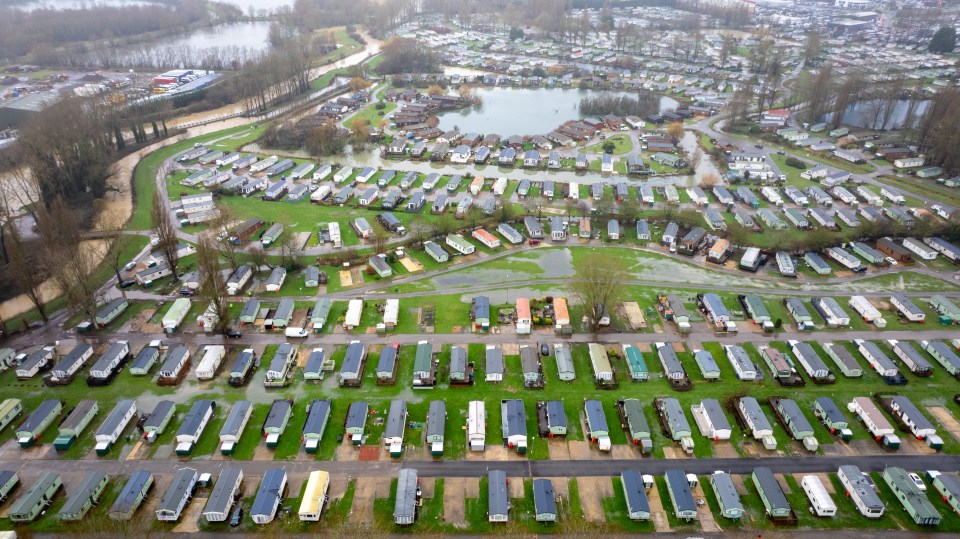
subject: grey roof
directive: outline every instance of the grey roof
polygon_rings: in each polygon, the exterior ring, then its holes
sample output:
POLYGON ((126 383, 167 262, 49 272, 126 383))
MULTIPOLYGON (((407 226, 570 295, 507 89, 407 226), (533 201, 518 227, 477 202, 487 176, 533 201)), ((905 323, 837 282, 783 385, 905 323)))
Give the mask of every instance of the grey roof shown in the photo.
POLYGON ((705 293, 702 299, 705 306, 710 310, 713 315, 718 317, 725 316, 729 316, 730 314, 728 310, 723 303, 721 298, 716 293, 705 293))
POLYGON ((81 343, 75 347, 65 356, 56 363, 53 370, 67 372, 75 369, 74 365, 82 361, 83 361, 82 356, 92 349, 91 345, 85 343, 81 343))
MULTIPOLYGON (((727 349, 735 362, 738 364, 741 369, 747 371, 754 370, 754 364, 744 348, 738 345, 730 345, 727 349)), ((703 352, 698 352, 698 362, 699 360, 699 355, 703 352)))
POLYGON ((40 427, 53 412, 61 408, 62 404, 59 400, 52 399, 43 401, 27 418, 17 429, 18 432, 25 431, 31 432, 40 427))
POLYGON ((293 350, 293 346, 288 343, 281 343, 276 350, 268 368, 269 371, 280 372, 284 371, 289 357, 293 350))
POLYGON ((825 396, 816 398, 816 402, 828 421, 832 423, 841 422, 848 422, 847 418, 840 408, 839 408, 831 397, 825 396))
POLYGON ((126 483, 110 510, 111 513, 119 513, 124 514, 128 513, 134 509, 134 505, 144 501, 140 498, 145 485, 149 482, 152 482, 153 477, 151 473, 147 471, 140 470, 133 473, 130 478, 126 483))
POLYGON ((557 514, 556 497, 551 479, 539 478, 533 480, 533 489, 535 508, 535 514, 557 514))
POLYGON ((488 473, 488 512, 492 515, 504 515, 508 514, 509 504, 506 482, 506 473, 501 470, 490 470, 488 473))
POLYGON ((662 409, 672 433, 682 432, 684 431, 689 432, 691 429, 678 400, 674 398, 664 398, 662 401, 662 409))
POLYGON ((951 347, 940 341, 929 341, 926 346, 928 350, 932 349, 947 363, 951 365, 956 370, 960 370, 960 356, 957 355, 951 347))
POLYGON ((812 426, 806 418, 796 401, 789 399, 780 399, 779 404, 780 412, 789 423, 793 432, 812 431, 812 426))
POLYGON ((230 509, 234 502, 234 488, 237 484, 238 479, 242 476, 242 469, 238 467, 227 467, 222 470, 215 486, 212 490, 210 495, 204 508, 204 513, 225 513, 230 509))
POLYGON ((636 470, 624 470, 620 476, 624 491, 629 512, 650 512, 649 502, 647 498, 641 473, 636 470))
POLYGON ((514 435, 526 435, 526 417, 522 399, 509 399, 502 401, 502 430, 504 438, 514 435))
POLYGON ((490 319, 490 307, 489 298, 486 296, 476 296, 474 299, 474 317, 481 319, 490 319))
POLYGON ((159 511, 177 512, 181 505, 181 501, 190 494, 197 478, 197 471, 192 468, 182 468, 177 471, 171 484, 165 492, 157 509, 159 511))
POLYGON ((8 514, 26 513, 32 510, 40 503, 46 491, 61 478, 58 474, 51 472, 47 472, 40 476, 36 482, 29 488, 26 493, 17 499, 9 509, 8 514))
POLYGON ((148 364, 156 360, 159 355, 159 351, 157 348, 149 346, 144 346, 138 353, 134 360, 131 363, 131 369, 145 369, 148 364))
POLYGON ((175 409, 175 402, 168 400, 160 400, 155 406, 152 412, 147 417, 143 425, 145 430, 149 427, 158 428, 175 409))
POLYGON ((894 345, 894 349, 898 350, 909 358, 910 362, 908 365, 911 371, 928 371, 932 370, 932 365, 913 345, 905 341, 899 341, 894 345))
POLYGON ((254 354, 252 350, 243 350, 234 362, 231 368, 231 376, 241 377, 250 364, 254 362, 254 354))
POLYGON ((828 370, 826 365, 809 343, 805 342, 798 342, 793 345, 794 353, 798 356, 798 360, 800 360, 808 366, 811 371, 828 370))
POLYGON ((609 432, 609 430, 601 402, 598 400, 586 400, 584 406, 585 414, 587 418, 587 422, 592 431, 604 431, 609 432))
POLYGON ((908 397, 898 395, 892 397, 892 402, 894 406, 900 410, 901 415, 908 419, 914 426, 912 430, 917 431, 929 429, 935 430, 935 426, 932 423, 908 397))
POLYGON ((273 468, 266 471, 261 482, 251 509, 251 515, 267 515, 272 516, 282 495, 282 486, 285 482, 286 478, 286 473, 283 469, 277 468, 273 468))
POLYGON ((701 407, 715 429, 720 430, 729 430, 731 427, 718 401, 712 398, 706 398, 701 401, 701 407))
POLYGON ((98 371, 105 371, 110 368, 110 365, 116 361, 118 357, 130 352, 126 342, 114 342, 94 364, 91 368, 91 372, 98 371))
POLYGON ((787 302, 787 306, 791 308, 794 313, 796 313, 796 316, 803 317, 811 317, 810 313, 806 306, 801 299, 797 298, 789 298, 785 301, 787 302))
POLYGON ((255 318, 259 312, 260 308, 260 301, 256 299, 250 299, 244 303, 243 307, 240 314, 241 318, 251 317, 255 318))
POLYGON ((669 489, 672 494, 672 499, 675 505, 676 512, 697 511, 697 507, 685 474, 681 469, 668 469, 665 474, 665 478, 669 486, 669 489))
POLYGON ((843 364, 848 370, 859 370, 861 367, 855 358, 845 346, 838 344, 834 344, 828 348, 824 343, 824 349, 832 351, 834 358, 843 364))
POLYGON ((384 346, 381 351, 380 354, 377 367, 377 372, 393 372, 394 367, 397 359, 397 349, 393 346, 384 346))
POLYGON ((283 399, 277 399, 272 402, 268 415, 263 424, 263 429, 279 429, 285 427, 292 411, 292 405, 290 401, 283 399))
POLYGON ((73 515, 78 514, 83 511, 83 507, 91 498, 100 483, 108 475, 102 471, 94 471, 87 474, 82 481, 77 489, 71 494, 66 502, 59 511, 61 515, 66 514, 73 515))
POLYGON ((363 427, 366 421, 366 417, 369 411, 369 406, 366 402, 358 401, 353 401, 350 405, 345 425, 347 428, 356 427, 363 427))
POLYGON ((748 396, 740 397, 740 404, 741 410, 750 420, 753 425, 754 430, 772 430, 772 426, 766 416, 763 412, 756 398, 748 396))
POLYGON ((394 519, 406 518, 411 519, 415 516, 417 504, 418 477, 417 470, 409 468, 404 468, 399 471, 397 485, 394 515, 394 519))
POLYGON ((160 369, 161 372, 168 372, 173 373, 175 368, 179 365, 185 355, 189 354, 189 349, 185 346, 176 346, 168 352, 166 357, 160 369))
POLYGON ((744 508, 731 475, 727 473, 716 473, 711 476, 711 480, 714 493, 720 502, 721 506, 726 510, 733 509, 738 509, 742 512, 744 508))
POLYGON ((450 354, 450 372, 455 373, 461 373, 466 372, 467 364, 467 359, 468 357, 466 348, 459 346, 452 346, 450 354))
POLYGON ((195 402, 186 416, 176 435, 198 435, 201 426, 208 411, 216 405, 212 400, 201 399, 195 402))
POLYGON ((445 430, 446 410, 445 401, 439 400, 430 401, 427 417, 426 426, 426 435, 431 436, 438 435, 443 437, 445 430))
POLYGON ((921 315, 925 314, 923 310, 918 307, 909 297, 902 293, 895 293, 891 296, 897 299, 903 309, 911 314, 921 315))
POLYGON ((274 319, 289 320, 293 313, 296 304, 292 298, 283 298, 280 302, 273 316, 274 319))
POLYGON ((127 303, 127 299, 120 297, 112 300, 103 306, 97 312, 95 317, 100 318, 108 316, 121 305, 127 303))
POLYGON ((252 406, 252 402, 247 400, 240 400, 234 404, 223 425, 220 432, 220 436, 229 435, 239 437, 241 434, 241 429, 245 424, 248 412, 252 406))
POLYGON ((386 424, 384 436, 388 438, 402 437, 404 432, 407 416, 407 408, 406 401, 401 399, 391 400, 386 424))
POLYGON ((328 400, 313 399, 310 404, 310 408, 303 429, 304 434, 322 434, 322 429, 325 425, 329 417, 332 407, 332 401, 328 400))
POLYGON ((341 368, 341 373, 359 373, 364 355, 365 348, 363 344, 355 341, 350 343, 347 348, 341 368))
POLYGON ((884 509, 885 505, 881 500, 866 478, 858 467, 854 465, 843 465, 839 467, 839 471, 847 480, 852 489, 857 495, 863 505, 867 508, 879 511, 884 509))
POLYGON ((779 483, 770 468, 764 467, 759 467, 754 469, 753 474, 757 488, 763 492, 763 496, 771 508, 778 509, 784 508, 790 510, 791 508, 779 483))
POLYGON ((495 347, 486 349, 486 361, 485 368, 487 373, 497 373, 502 374, 504 371, 504 365, 502 352, 499 348, 495 347))
POLYGON ((96 400, 82 400, 77 405, 64 420, 59 426, 61 430, 65 429, 72 430, 76 429, 81 423, 89 412, 91 408, 99 406, 96 400))
POLYGON ((120 427, 124 426, 130 419, 125 417, 132 407, 135 409, 135 401, 131 399, 125 399, 117 402, 117 403, 96 432, 95 436, 114 434, 120 427))
POLYGON ((879 365, 882 370, 898 370, 896 365, 893 361, 876 343, 868 341, 864 341, 859 344, 863 348, 874 358, 874 362, 879 365))
POLYGON ((552 427, 567 427, 568 423, 562 401, 556 400, 546 401, 546 413, 548 425, 552 427))
POLYGON ((670 308, 673 312, 675 317, 690 317, 689 313, 684 304, 682 299, 676 295, 671 294, 666 296, 670 308))
POLYGON ((685 373, 685 371, 676 353, 670 345, 664 345, 657 349, 658 354, 668 374, 685 373))
POLYGON ((306 372, 319 373, 321 370, 325 355, 323 350, 318 348, 311 351, 307 359, 303 370, 306 372))
POLYGON ((533 373, 537 373, 540 365, 538 353, 534 347, 530 346, 520 347, 521 367, 524 374, 533 373))

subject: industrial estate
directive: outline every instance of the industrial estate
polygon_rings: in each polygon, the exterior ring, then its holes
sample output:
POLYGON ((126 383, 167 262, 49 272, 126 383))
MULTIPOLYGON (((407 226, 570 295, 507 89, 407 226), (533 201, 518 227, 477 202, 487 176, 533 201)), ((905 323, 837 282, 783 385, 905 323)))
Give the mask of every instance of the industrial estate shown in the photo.
MULTIPOLYGON (((209 2, 210 12, 231 22, 210 21, 177 2, 118 2, 118 6, 54 7, 49 13, 150 13, 188 26, 184 39, 210 31, 270 29, 266 43, 135 52, 150 41, 104 45, 95 35, 19 50, 16 35, 0 39, 0 120, 0 248, 0 529, 19 534, 305 533, 564 534, 667 532, 698 536, 829 533, 837 529, 883 535, 960 531, 960 158, 955 138, 960 106, 955 38, 960 8, 952 2, 848 0, 494 2, 504 13, 478 2, 359 2, 358 14, 332 0, 244 7, 209 2), (82 121, 90 130, 63 143, 82 121)), ((43 11, 9 7, 26 25, 43 11)))

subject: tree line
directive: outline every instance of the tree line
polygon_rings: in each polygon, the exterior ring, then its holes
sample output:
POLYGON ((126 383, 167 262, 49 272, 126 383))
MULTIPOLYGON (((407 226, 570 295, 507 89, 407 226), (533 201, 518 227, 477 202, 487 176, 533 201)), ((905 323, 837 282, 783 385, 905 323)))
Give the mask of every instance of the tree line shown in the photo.
POLYGON ((579 104, 579 110, 581 114, 591 116, 601 116, 610 114, 618 116, 635 116, 644 117, 658 113, 660 106, 660 96, 651 91, 641 90, 635 95, 603 94, 583 97, 579 104))

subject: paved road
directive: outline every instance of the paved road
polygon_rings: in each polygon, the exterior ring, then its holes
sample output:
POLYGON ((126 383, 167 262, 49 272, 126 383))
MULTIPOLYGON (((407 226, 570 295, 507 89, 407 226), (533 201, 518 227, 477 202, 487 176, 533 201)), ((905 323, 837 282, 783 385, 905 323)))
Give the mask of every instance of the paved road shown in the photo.
POLYGON ((174 475, 178 469, 189 466, 201 473, 209 472, 217 475, 223 467, 242 467, 245 476, 258 477, 271 468, 284 468, 290 474, 306 474, 315 469, 352 477, 392 477, 403 467, 414 467, 422 477, 483 477, 489 470, 500 469, 515 477, 572 477, 617 475, 625 469, 639 469, 644 473, 660 475, 673 468, 682 468, 685 472, 703 475, 719 470, 737 474, 750 474, 757 466, 766 466, 779 473, 807 473, 836 472, 840 465, 853 464, 868 472, 878 472, 891 465, 911 470, 960 471, 960 455, 929 455, 825 456, 738 458, 642 459, 635 459, 482 461, 478 460, 371 462, 349 461, 227 461, 158 459, 121 461, 93 459, 77 460, 54 460, 0 461, 0 469, 19 470, 22 475, 33 476, 50 471, 65 474, 81 474, 93 471, 106 471, 114 475, 127 475, 138 470, 145 470, 158 475, 174 475))

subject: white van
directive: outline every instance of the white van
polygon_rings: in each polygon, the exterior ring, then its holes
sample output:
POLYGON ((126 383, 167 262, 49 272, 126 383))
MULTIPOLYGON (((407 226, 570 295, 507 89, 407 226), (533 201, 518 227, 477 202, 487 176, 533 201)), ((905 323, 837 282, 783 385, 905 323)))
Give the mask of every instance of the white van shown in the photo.
POLYGON ((291 338, 305 338, 310 334, 306 329, 298 327, 287 327, 285 330, 285 336, 291 338))

